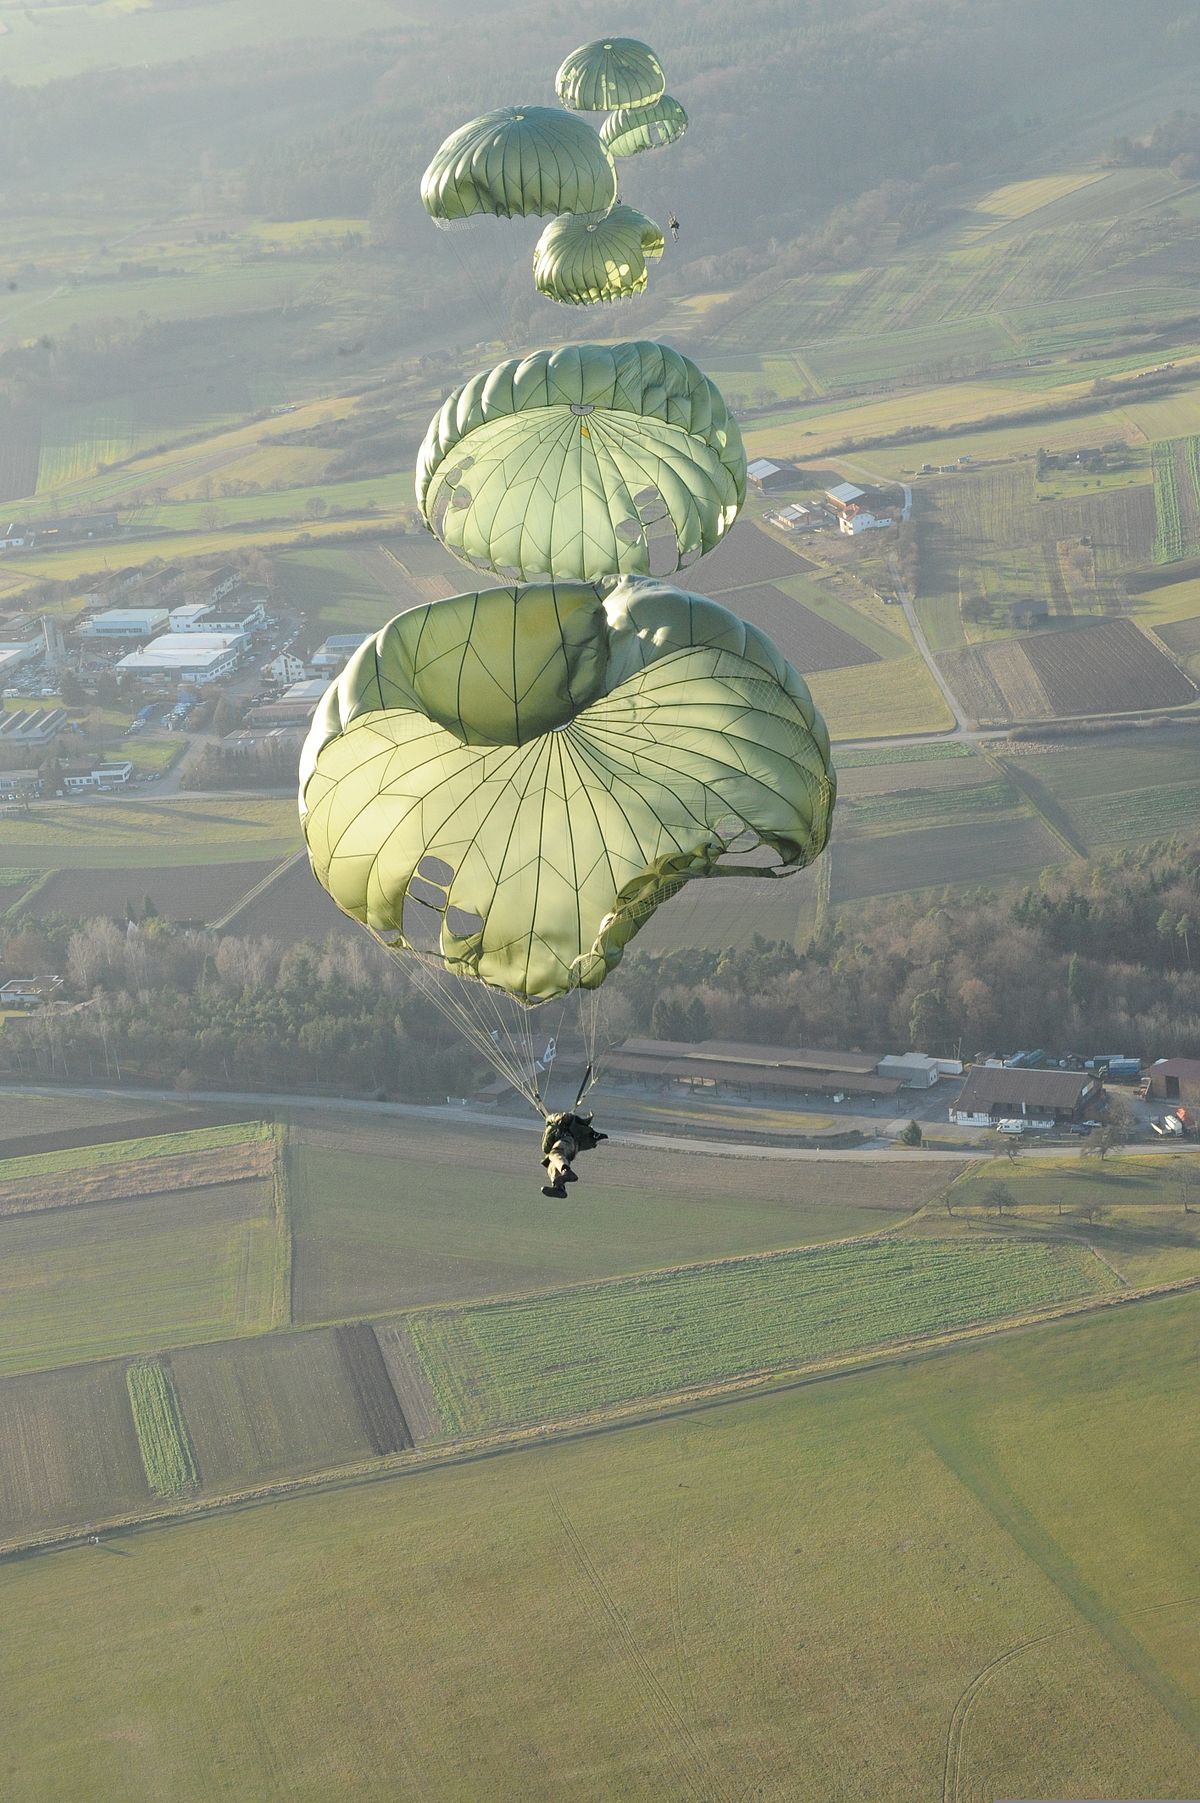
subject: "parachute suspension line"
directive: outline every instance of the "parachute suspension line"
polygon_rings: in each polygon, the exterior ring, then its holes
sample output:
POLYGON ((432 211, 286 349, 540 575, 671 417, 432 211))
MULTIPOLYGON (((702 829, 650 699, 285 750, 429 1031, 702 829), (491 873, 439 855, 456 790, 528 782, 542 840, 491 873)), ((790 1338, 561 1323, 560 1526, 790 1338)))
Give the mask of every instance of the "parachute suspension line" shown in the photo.
POLYGON ((450 232, 448 238, 463 277, 470 284, 490 321, 498 339, 502 343, 507 341, 507 331, 493 292, 489 291, 477 277, 461 242, 462 233, 450 232))

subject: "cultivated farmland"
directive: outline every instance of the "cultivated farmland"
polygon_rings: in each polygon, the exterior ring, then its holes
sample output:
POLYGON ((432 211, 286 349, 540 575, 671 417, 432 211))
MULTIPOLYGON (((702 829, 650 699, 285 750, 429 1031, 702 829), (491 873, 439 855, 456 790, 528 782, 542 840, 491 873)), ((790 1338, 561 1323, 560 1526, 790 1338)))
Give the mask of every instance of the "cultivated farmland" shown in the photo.
POLYGON ((411 1448, 414 1442, 379 1342, 370 1324, 361 1322, 337 1327, 334 1331, 338 1352, 355 1395, 369 1443, 376 1454, 389 1454, 411 1448))
POLYGON ((1117 620, 1062 632, 1033 634, 1023 639, 973 647, 943 656, 941 661, 948 680, 970 716, 984 724, 1126 712, 1180 706, 1195 699, 1197 691, 1188 677, 1129 620, 1117 620))
POLYGON ((194 1346, 172 1353, 172 1369, 205 1492, 219 1492, 371 1458, 375 1449, 365 1420, 356 1378, 351 1376, 332 1330, 297 1334, 276 1333, 252 1339, 194 1346))
POLYGON ((1065 850, 1040 820, 1020 816, 947 826, 934 826, 835 842, 833 849, 832 898, 839 903, 857 898, 969 884, 992 884, 1065 861, 1065 850))
POLYGON ((0 1379, 0 1539, 10 1540, 58 1527, 79 1526, 146 1507, 149 1497, 122 1366, 117 1361, 0 1379))
POLYGON ((1200 1424, 1178 1401, 1190 1391, 1198 1302, 1186 1297, 1027 1333, 939 1358, 421 1476, 355 1486, 139 1534, 127 1559, 89 1550, 0 1567, 7 1780, 14 1797, 86 1796, 102 1803, 160 1794, 168 1770, 173 1803, 209 1803, 218 1772, 246 1799, 357 1792, 381 1800, 409 1794, 547 1803, 584 1791, 591 1803, 762 1792, 775 1803, 828 1803, 832 1771, 843 1803, 925 1803, 961 1774, 982 1796, 1188 1796, 1200 1789, 1189 1644, 1200 1533, 1190 1501, 1200 1424), (196 1697, 221 1698, 198 1724, 196 1697), (48 1697, 76 1698, 51 1718, 48 1697))
MULTIPOLYGON (((744 521, 736 526, 699 564, 681 573, 680 581, 695 592, 722 598, 730 591, 798 575, 814 568, 812 562, 793 550, 777 537, 771 536, 755 525, 744 521)), ((735 604, 725 600, 727 606, 735 604)))
POLYGON ((742 1260, 451 1312, 435 1311, 409 1316, 407 1324, 447 1422, 464 1433, 565 1416, 753 1372, 783 1368, 1021 1312, 1117 1287, 1106 1267, 1082 1247, 995 1241, 964 1243, 891 1238, 742 1260))
POLYGON ((140 913, 147 898, 163 919, 199 922, 216 920, 233 908, 238 899, 275 868, 274 862, 232 861, 225 863, 105 870, 66 869, 53 871, 21 912, 31 918, 57 913, 83 918, 107 915, 121 922, 140 913))
POLYGON ((772 1183, 748 1183, 749 1163, 623 1145, 615 1158, 603 1147, 589 1158, 570 1208, 549 1209, 540 1195, 535 1135, 483 1133, 455 1124, 453 1156, 442 1133, 408 1122, 378 1127, 292 1129, 288 1151, 294 1246, 293 1282, 297 1323, 393 1313, 416 1304, 520 1292, 618 1273, 807 1243, 868 1231, 885 1219, 918 1208, 948 1180, 953 1168, 915 1162, 898 1167, 798 1162, 772 1183))
POLYGON ((817 614, 772 584, 758 584, 739 589, 736 594, 723 598, 740 616, 766 633, 787 659, 802 673, 880 662, 879 654, 841 628, 817 614))
POLYGON ((299 834, 293 799, 193 798, 157 801, 107 800, 54 808, 33 808, 29 814, 5 820, 0 863, 38 868, 124 869, 130 872, 130 885, 136 889, 138 871, 160 869, 168 865, 193 866, 281 858, 297 850, 299 834))
POLYGON ((148 1485, 155 1495, 166 1498, 181 1496, 196 1488, 198 1478, 193 1452, 169 1366, 160 1360, 137 1361, 126 1370, 126 1378, 132 1414, 148 1485))
POLYGON ((1191 436, 1154 443, 1152 454, 1156 524, 1154 555, 1158 563, 1169 563, 1200 551, 1200 439, 1191 436))

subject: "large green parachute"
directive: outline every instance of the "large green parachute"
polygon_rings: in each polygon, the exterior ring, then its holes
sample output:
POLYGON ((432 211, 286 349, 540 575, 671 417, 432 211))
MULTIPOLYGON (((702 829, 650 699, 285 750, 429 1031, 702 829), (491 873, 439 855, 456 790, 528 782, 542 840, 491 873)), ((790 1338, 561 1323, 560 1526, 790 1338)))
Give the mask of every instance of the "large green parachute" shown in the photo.
POLYGON ((639 211, 618 202, 604 218, 594 221, 570 214, 550 221, 535 246, 533 265, 536 289, 555 301, 578 305, 624 300, 645 290, 647 283, 647 260, 662 257, 665 242, 661 228, 639 211))
POLYGON ((724 874, 783 876, 815 860, 827 841, 835 792, 827 732, 804 683, 763 634, 715 603, 654 581, 625 579, 606 590, 583 584, 498 588, 423 605, 399 616, 360 649, 319 706, 301 761, 301 814, 314 873, 341 908, 403 954, 532 1004, 599 985, 651 913, 692 878, 724 874), (747 868, 741 858, 758 847, 760 864, 747 868))
POLYGON ((416 496, 425 521, 450 549, 477 568, 520 580, 535 574, 588 582, 622 574, 667 576, 715 547, 735 518, 744 499, 746 462, 740 434, 717 388, 687 357, 657 342, 638 341, 624 344, 570 346, 508 361, 451 393, 431 423, 417 459, 416 496))
POLYGON ((616 176, 612 160, 590 124, 554 107, 511 107, 490 112, 465 124, 444 141, 421 178, 421 200, 435 224, 452 225, 483 214, 504 217, 567 213, 604 214, 616 198, 616 176))
POLYGON ((611 112, 600 127, 599 135, 603 144, 614 157, 627 158, 650 149, 669 146, 683 136, 688 127, 688 117, 683 105, 665 93, 654 103, 640 107, 622 107, 611 112))
POLYGON ((645 105, 658 99, 665 89, 665 77, 659 60, 648 46, 636 39, 616 37, 595 41, 579 47, 564 60, 556 75, 556 91, 564 107, 580 111, 608 111, 617 107, 645 105))

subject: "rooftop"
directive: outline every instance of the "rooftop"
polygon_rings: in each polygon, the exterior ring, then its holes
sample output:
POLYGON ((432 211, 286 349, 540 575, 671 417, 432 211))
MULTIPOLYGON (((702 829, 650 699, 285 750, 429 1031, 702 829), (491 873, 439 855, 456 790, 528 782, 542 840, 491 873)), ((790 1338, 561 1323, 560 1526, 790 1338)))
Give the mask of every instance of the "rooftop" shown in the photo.
POLYGON ((708 1060, 773 1069, 810 1070, 867 1076, 875 1072, 879 1062, 879 1054, 871 1052, 844 1052, 750 1044, 717 1040, 707 1040, 695 1043, 638 1038, 629 1038, 621 1048, 621 1052, 661 1060, 682 1058, 708 1060))
POLYGON ((769 475, 781 473, 781 467, 767 458, 759 458, 747 463, 747 475, 753 479, 760 479, 769 475))
POLYGON ((1089 1073, 1053 1070, 1031 1070, 974 1065, 969 1071, 955 1107, 964 1113, 979 1112, 1003 1104, 1040 1106, 1056 1109, 1074 1108, 1095 1086, 1095 1080, 1089 1073))
POLYGON ((865 491, 850 483, 846 482, 830 488, 825 491, 828 498, 843 505, 849 505, 865 498, 865 491))

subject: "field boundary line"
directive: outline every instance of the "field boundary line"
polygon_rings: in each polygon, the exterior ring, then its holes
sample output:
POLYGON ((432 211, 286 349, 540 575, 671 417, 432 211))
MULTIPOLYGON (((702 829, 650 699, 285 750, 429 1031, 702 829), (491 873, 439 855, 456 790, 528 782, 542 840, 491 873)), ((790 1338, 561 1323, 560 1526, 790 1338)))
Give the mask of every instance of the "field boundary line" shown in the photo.
POLYGON ((257 898, 288 870, 308 854, 301 849, 288 855, 247 891, 243 893, 229 910, 219 918, 207 923, 209 931, 218 931, 227 928, 240 912, 257 898))
POLYGON ((57 872, 55 868, 47 868, 39 873, 32 883, 21 892, 16 901, 5 910, 3 918, 7 921, 17 919, 32 900, 47 886, 51 879, 57 872))
POLYGON ((1029 1331, 1110 1308, 1149 1303, 1200 1290, 1200 1276, 1053 1305, 1049 1309, 848 1354, 829 1361, 746 1374, 719 1383, 643 1399, 606 1411, 475 1437, 453 1445, 365 1461, 230 1492, 179 1506, 0 1543, 0 1565, 82 1546, 92 1534, 128 1535, 213 1517, 228 1510, 268 1506, 287 1499, 402 1478, 648 1426, 734 1404, 756 1400, 953 1353, 1010 1334, 1029 1331))

